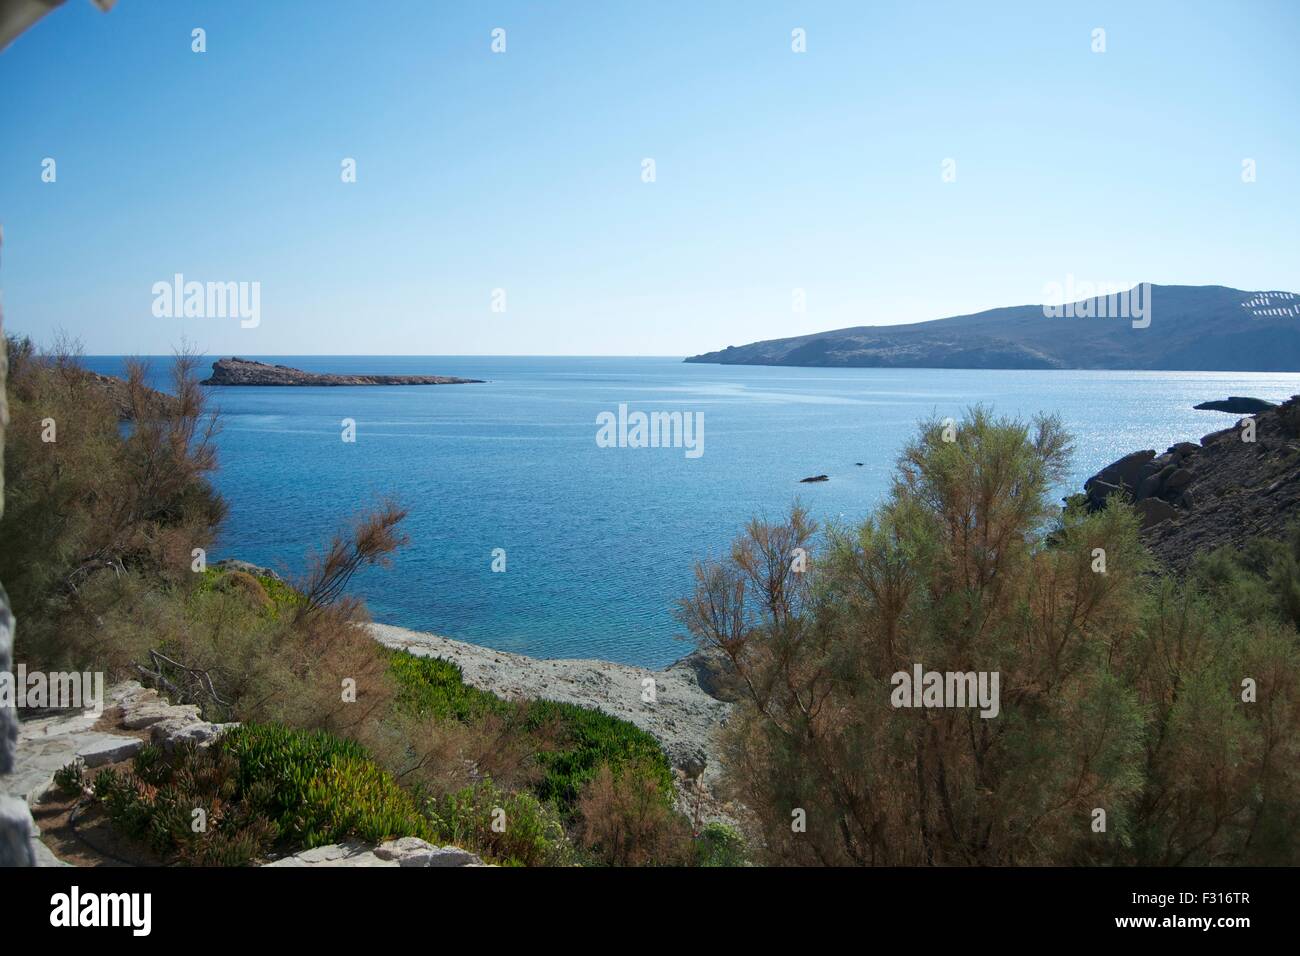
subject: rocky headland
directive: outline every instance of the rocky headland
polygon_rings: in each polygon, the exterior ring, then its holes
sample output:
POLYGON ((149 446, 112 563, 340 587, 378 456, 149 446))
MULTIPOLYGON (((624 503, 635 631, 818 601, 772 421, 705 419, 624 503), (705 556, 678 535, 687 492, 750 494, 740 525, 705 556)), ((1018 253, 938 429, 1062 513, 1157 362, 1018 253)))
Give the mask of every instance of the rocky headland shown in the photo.
POLYGON ((312 373, 282 365, 276 365, 234 357, 218 359, 213 363, 211 376, 200 383, 209 386, 345 386, 478 384, 481 380, 435 375, 388 375, 384 374, 364 375, 312 373))
POLYGON ((1142 538, 1162 564, 1175 571, 1185 570, 1197 555, 1224 546, 1239 548, 1252 537, 1281 537, 1290 522, 1300 519, 1300 396, 1295 396, 1279 406, 1271 406, 1226 428, 1205 435, 1199 443, 1179 442, 1160 455, 1151 449, 1134 452, 1105 467, 1084 484, 1088 508, 1099 509, 1111 494, 1121 493, 1131 498, 1142 518, 1142 538))

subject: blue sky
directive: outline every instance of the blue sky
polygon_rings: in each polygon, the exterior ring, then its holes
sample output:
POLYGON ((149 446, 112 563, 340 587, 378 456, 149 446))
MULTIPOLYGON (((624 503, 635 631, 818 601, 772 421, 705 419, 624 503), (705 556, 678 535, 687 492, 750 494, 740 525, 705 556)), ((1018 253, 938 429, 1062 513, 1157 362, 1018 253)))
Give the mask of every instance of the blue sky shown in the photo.
POLYGON ((184 339, 212 354, 689 354, 765 338, 863 324, 891 324, 1042 300, 1048 282, 1143 281, 1300 290, 1300 3, 769 3, 205 2, 122 0, 106 15, 86 0, 70 0, 0 54, 0 215, 5 237, 1 278, 7 329, 48 341, 58 329, 80 338, 89 353, 167 353, 184 339), (260 324, 244 329, 236 318, 155 318, 152 285, 180 273, 188 280, 260 282, 260 324), (192 28, 206 29, 207 53, 191 52, 192 28), (343 158, 357 160, 357 183, 340 181, 343 158), (791 52, 792 29, 806 30, 807 53, 791 52), (506 53, 491 53, 491 32, 506 29, 506 53), (1256 182, 1242 183, 1242 159, 1256 160, 1256 182), (44 158, 56 160, 56 182, 41 182, 44 158), (655 159, 656 182, 642 182, 642 159, 655 159), (491 310, 493 289, 506 290, 506 312, 491 310), (1105 29, 1106 52, 1091 52, 1096 27, 1105 29), (942 161, 956 160, 956 181, 943 182, 942 161), (793 311, 793 289, 805 289, 806 312, 793 311))

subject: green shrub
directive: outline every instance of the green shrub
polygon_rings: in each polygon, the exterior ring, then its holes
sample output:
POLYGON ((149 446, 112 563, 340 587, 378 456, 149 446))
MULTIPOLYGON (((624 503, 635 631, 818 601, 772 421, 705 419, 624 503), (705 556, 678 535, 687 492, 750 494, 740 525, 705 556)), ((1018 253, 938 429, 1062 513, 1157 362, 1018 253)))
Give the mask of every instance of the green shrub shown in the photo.
POLYGON ((16 616, 25 623, 16 635, 20 657, 45 669, 97 667, 113 672, 126 671, 149 633, 134 626, 133 612, 149 595, 192 584, 191 553, 193 547, 209 547, 226 508, 207 478, 215 468, 214 419, 205 411, 203 389, 198 385, 197 356, 181 354, 173 364, 169 397, 148 388, 146 365, 129 361, 124 381, 103 380, 83 369, 76 349, 63 344, 44 355, 27 340, 8 339, 10 424, 4 433, 5 508, 0 524, 0 571, 16 616), (43 442, 44 421, 57 423, 57 441, 43 442))
POLYGON ((391 655, 389 669, 397 687, 394 703, 399 710, 411 716, 465 722, 490 714, 507 715, 514 709, 513 705, 490 693, 464 684, 462 669, 453 662, 439 658, 418 656, 399 650, 391 655))
POLYGON ((1250 623, 1275 617, 1300 630, 1300 521, 1290 526, 1282 539, 1254 538, 1239 550, 1225 546, 1196 558, 1189 572, 1189 581, 1212 599, 1219 608, 1237 615, 1245 622, 1250 623))
POLYGON ((706 825, 695 840, 696 865, 704 867, 738 867, 748 865, 747 850, 743 839, 736 829, 720 822, 714 822, 706 825))
POLYGON ((278 835, 277 827, 259 810, 259 801, 239 792, 236 760, 214 748, 203 749, 183 744, 168 760, 154 747, 139 751, 130 771, 120 772, 112 768, 100 772, 94 782, 94 796, 118 831, 148 843, 157 853, 188 865, 243 865, 266 853, 278 835))
POLYGON ((572 704, 542 700, 527 704, 526 727, 540 731, 550 728, 554 731, 556 750, 539 753, 538 758, 546 773, 535 790, 543 800, 553 801, 566 817, 572 816, 582 789, 594 777, 601 766, 607 766, 617 774, 626 770, 646 778, 661 794, 670 800, 673 793, 673 780, 669 762, 659 743, 652 735, 630 723, 593 709, 572 704))
POLYGON ((309 847, 335 843, 353 835, 375 843, 404 836, 432 837, 431 830, 410 795, 399 787, 390 774, 375 766, 362 746, 321 731, 301 731, 275 725, 244 725, 227 732, 216 745, 237 760, 239 785, 246 791, 257 784, 265 788, 261 808, 291 842, 309 847))
POLYGON ((84 767, 81 761, 77 759, 56 771, 53 778, 54 783, 65 796, 71 797, 80 796, 84 790, 86 779, 84 767))
POLYGON ((526 792, 505 794, 490 781, 484 781, 452 794, 429 801, 428 812, 440 837, 447 842, 472 849, 495 861, 506 865, 533 866, 566 865, 572 861, 572 850, 559 817, 554 810, 526 792))
MULTIPOLYGON (((679 607, 680 618, 702 647, 727 655, 746 688, 722 733, 728 787, 752 814, 763 859, 783 865, 1294 865, 1300 858, 1300 656, 1292 609, 1300 609, 1300 538, 1211 555, 1184 582, 1154 573, 1132 506, 1115 498, 1093 515, 1075 503, 1061 513, 1052 502, 1068 471, 1070 440, 1056 419, 1019 423, 973 409, 958 423, 926 422, 900 457, 891 494, 867 521, 820 535, 801 507, 781 522, 753 521, 724 558, 697 566, 695 591, 679 607), (968 706, 938 712, 911 708, 898 679, 923 666, 926 672, 998 674, 997 715, 968 706), (795 573, 787 556, 802 547, 815 554, 806 574, 795 573), (1098 807, 1107 811, 1104 835, 1088 825, 1098 807), (794 809, 803 811, 808 828, 791 832, 794 809)), ((601 845, 618 847, 613 827, 601 845)))
POLYGON ((153 746, 138 751, 130 771, 107 768, 96 776, 92 793, 119 832, 147 841, 159 853, 190 865, 241 865, 265 855, 275 846, 289 852, 355 838, 375 844, 407 835, 435 840, 435 831, 414 800, 388 773, 374 764, 357 744, 320 732, 305 732, 277 726, 247 725, 232 729, 207 749, 183 744, 169 757, 153 746))
POLYGON ((672 797, 663 793, 650 774, 631 766, 616 774, 604 763, 583 789, 577 807, 577 841, 594 862, 611 866, 683 866, 696 862, 691 830, 686 818, 674 810, 672 797))

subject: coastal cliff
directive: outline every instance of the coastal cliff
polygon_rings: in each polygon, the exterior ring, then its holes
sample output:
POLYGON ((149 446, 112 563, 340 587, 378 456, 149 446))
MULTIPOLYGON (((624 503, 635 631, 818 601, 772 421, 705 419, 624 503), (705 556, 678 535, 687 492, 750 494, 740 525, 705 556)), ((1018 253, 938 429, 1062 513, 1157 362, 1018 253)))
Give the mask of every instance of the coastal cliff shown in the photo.
POLYGON ((213 365, 212 375, 199 384, 210 386, 355 386, 378 385, 433 385, 482 383, 482 380, 433 375, 360 375, 312 373, 282 365, 275 365, 234 357, 218 359, 213 365))

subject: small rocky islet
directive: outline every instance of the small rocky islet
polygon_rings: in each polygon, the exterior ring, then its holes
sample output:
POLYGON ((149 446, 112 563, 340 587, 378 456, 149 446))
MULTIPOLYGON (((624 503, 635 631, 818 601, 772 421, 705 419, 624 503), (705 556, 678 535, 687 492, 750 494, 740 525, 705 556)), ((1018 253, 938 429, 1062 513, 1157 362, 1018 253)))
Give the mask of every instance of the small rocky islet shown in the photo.
POLYGON ((283 365, 275 365, 231 356, 213 362, 211 376, 199 383, 206 386, 344 386, 481 384, 482 380, 436 375, 340 374, 308 372, 283 365))

